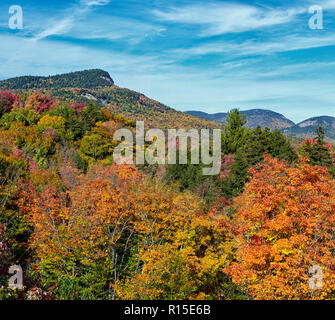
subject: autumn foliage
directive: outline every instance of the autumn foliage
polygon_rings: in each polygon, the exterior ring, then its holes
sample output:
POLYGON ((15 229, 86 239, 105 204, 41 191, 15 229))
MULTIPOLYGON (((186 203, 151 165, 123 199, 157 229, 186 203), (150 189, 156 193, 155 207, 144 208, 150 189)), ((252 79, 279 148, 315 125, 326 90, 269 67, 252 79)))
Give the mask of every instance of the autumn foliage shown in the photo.
POLYGON ((335 259, 334 255, 335 243, 335 183, 326 169, 302 162, 296 167, 292 167, 283 162, 266 156, 264 163, 250 170, 252 178, 241 195, 235 199, 234 204, 236 211, 231 221, 227 219, 222 219, 221 224, 231 235, 231 249, 234 253, 234 259, 230 266, 226 268, 226 272, 231 275, 234 282, 242 286, 254 299, 330 299, 335 289, 335 259), (309 279, 312 275, 308 273, 309 268, 315 265, 321 266, 323 273, 323 286, 321 290, 312 291, 309 286, 309 279))
MULTIPOLYGON (((0 96, 0 299, 50 300, 55 299, 243 299, 335 299, 335 159, 332 145, 326 142, 322 128, 318 128, 316 139, 306 140, 299 146, 293 146, 280 131, 266 128, 247 129, 237 109, 230 113, 222 142, 221 173, 217 176, 202 176, 203 164, 178 164, 165 167, 146 164, 140 166, 116 165, 112 154, 119 142, 113 140, 116 130, 123 128, 135 131, 135 123, 121 115, 114 115, 110 108, 92 102, 61 102, 38 92, 15 94, 4 90, 0 96), (8 267, 15 264, 22 266, 24 273, 24 289, 14 292, 8 288, 8 267), (316 274, 309 273, 313 266, 322 269, 321 287, 312 287, 316 274)), ((134 102, 147 113, 150 108, 161 109, 161 105, 134 94, 134 102)), ((109 94, 114 94, 116 108, 125 101, 118 88, 113 88, 109 94)))
POLYGON ((46 96, 44 96, 35 91, 34 93, 29 96, 26 102, 26 107, 30 108, 35 111, 39 114, 41 114, 46 111, 50 110, 54 104, 54 101, 49 98, 46 96))
POLYGON ((218 255, 218 247, 213 245, 219 236, 214 234, 215 227, 206 215, 201 212, 200 203, 192 194, 179 194, 169 188, 156 185, 132 167, 111 165, 106 167, 94 166, 85 175, 81 175, 74 169, 68 166, 61 169, 61 178, 67 191, 61 191, 61 187, 49 172, 48 183, 40 193, 33 184, 22 191, 21 210, 27 215, 34 228, 30 243, 36 254, 37 261, 34 266, 35 271, 45 276, 45 286, 60 286, 67 281, 75 283, 74 296, 81 298, 99 297, 103 298, 148 299, 206 297, 212 293, 212 285, 218 285, 216 277, 224 269, 224 255, 218 255))

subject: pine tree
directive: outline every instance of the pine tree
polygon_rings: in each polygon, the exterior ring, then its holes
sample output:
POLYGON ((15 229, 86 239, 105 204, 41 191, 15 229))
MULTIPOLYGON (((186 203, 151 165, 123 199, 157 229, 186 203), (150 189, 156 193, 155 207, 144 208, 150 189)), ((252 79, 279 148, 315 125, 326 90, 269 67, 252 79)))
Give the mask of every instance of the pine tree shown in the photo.
POLYGON ((227 124, 224 129, 224 133, 222 139, 222 152, 227 155, 231 154, 235 154, 238 149, 243 146, 247 139, 248 135, 248 130, 245 126, 246 123, 245 116, 240 113, 238 109, 234 109, 228 112, 227 120, 227 124))
POLYGON ((230 198, 239 194, 242 190, 248 178, 248 169, 263 161, 264 154, 267 153, 276 158, 286 160, 291 163, 296 160, 297 156, 290 143, 279 130, 274 130, 272 133, 268 127, 263 130, 258 126, 249 136, 245 142, 244 145, 239 148, 236 153, 235 160, 231 167, 231 171, 228 177, 224 180, 220 181, 220 187, 225 197, 230 198))
POLYGON ((325 141, 325 135, 322 126, 319 126, 316 132, 316 137, 313 139, 306 139, 302 144, 299 149, 299 154, 305 157, 308 157, 311 165, 315 165, 327 167, 334 177, 335 173, 334 161, 332 155, 332 149, 331 145, 327 144, 325 141))
POLYGON ((311 160, 312 164, 323 166, 330 166, 332 163, 332 159, 329 148, 326 145, 325 141, 324 140, 325 138, 324 131, 322 127, 323 126, 319 126, 316 132, 316 135, 315 139, 317 143, 316 143, 312 149, 313 153, 312 154, 311 160))

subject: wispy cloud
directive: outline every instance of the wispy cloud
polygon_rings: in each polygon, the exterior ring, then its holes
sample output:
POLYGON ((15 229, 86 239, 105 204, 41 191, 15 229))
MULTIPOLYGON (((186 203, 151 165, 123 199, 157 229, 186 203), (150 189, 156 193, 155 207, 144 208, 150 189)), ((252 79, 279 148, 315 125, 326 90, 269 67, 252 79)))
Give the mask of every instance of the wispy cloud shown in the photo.
POLYGON ((335 46, 335 34, 329 34, 325 36, 311 36, 291 35, 280 38, 267 40, 268 41, 253 40, 249 40, 242 42, 233 42, 217 41, 193 47, 182 49, 177 49, 173 50, 173 53, 185 56, 215 54, 226 54, 232 56, 248 56, 263 55, 281 52, 286 52, 298 50, 331 46, 335 46))
MULTIPOLYGON (((320 2, 316 3, 325 9, 335 9, 335 0, 325 0, 320 2)), ((314 0, 313 3, 314 6, 316 4, 314 0)), ((311 3, 312 5, 312 2, 311 3)))
MULTIPOLYGON (((35 41, 45 39, 51 36, 65 36, 72 39, 91 40, 101 39, 111 41, 124 40, 131 44, 136 44, 147 38, 161 34, 166 29, 159 25, 122 17, 105 14, 103 12, 95 13, 93 8, 107 6, 111 0, 81 0, 75 5, 65 10, 59 15, 51 19, 41 31, 38 25, 32 28, 32 40, 35 41)), ((33 26, 34 22, 30 24, 33 26)))
POLYGON ((113 16, 90 14, 90 24, 87 23, 86 19, 81 19, 74 25, 69 34, 72 37, 78 39, 86 39, 90 40, 97 39, 103 39, 111 41, 124 40, 132 44, 138 43, 149 37, 159 35, 166 29, 161 26, 140 21, 113 16))
POLYGON ((293 75, 299 77, 299 75, 308 73, 311 75, 316 73, 319 74, 322 72, 329 71, 330 69, 335 70, 335 61, 329 61, 327 62, 323 62, 303 63, 283 65, 278 66, 273 68, 269 71, 258 71, 257 78, 277 78, 290 77, 293 75))
POLYGON ((64 34, 68 32, 72 29, 76 22, 88 13, 92 7, 97 6, 105 6, 109 4, 111 0, 80 0, 80 2, 65 11, 64 17, 52 20, 48 24, 46 28, 35 35, 33 38, 34 41, 41 40, 50 36, 55 35, 60 35, 64 34))
POLYGON ((84 5, 89 7, 92 6, 102 6, 106 5, 110 3, 110 0, 81 0, 80 2, 84 5))
POLYGON ((278 25, 290 22, 294 19, 297 14, 305 12, 307 8, 282 10, 283 9, 266 9, 249 5, 229 3, 205 3, 207 4, 190 5, 182 7, 173 7, 166 11, 160 10, 151 10, 151 13, 158 19, 162 21, 198 25, 202 25, 203 29, 199 36, 212 36, 230 33, 235 33, 240 32, 278 25))

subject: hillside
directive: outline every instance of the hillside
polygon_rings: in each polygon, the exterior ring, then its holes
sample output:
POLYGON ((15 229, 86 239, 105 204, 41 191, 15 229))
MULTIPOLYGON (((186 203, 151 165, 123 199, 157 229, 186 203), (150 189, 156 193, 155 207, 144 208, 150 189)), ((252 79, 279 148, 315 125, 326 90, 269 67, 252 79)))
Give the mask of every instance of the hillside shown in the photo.
POLYGON ((26 76, 13 78, 6 80, 0 82, 0 89, 6 89, 11 90, 22 89, 26 90, 31 89, 49 89, 74 88, 88 88, 109 87, 114 85, 114 81, 110 76, 108 72, 98 69, 94 69, 92 70, 88 70, 70 73, 51 76, 47 77, 31 76, 26 76))
POLYGON ((108 107, 116 114, 120 114, 134 121, 144 120, 147 127, 167 129, 168 128, 193 128, 197 129, 204 128, 220 128, 221 125, 195 117, 173 109, 140 93, 128 89, 117 87, 108 72, 101 70, 95 69, 47 77, 33 77, 29 76, 13 78, 8 80, 0 81, 0 90, 11 90, 18 94, 30 93, 36 90, 56 100, 67 102, 78 102, 87 103, 91 100, 95 100, 98 105, 108 107))
POLYGON ((290 128, 284 129, 283 133, 293 136, 302 137, 314 137, 316 129, 320 126, 322 126, 325 132, 325 136, 331 140, 335 140, 335 118, 328 116, 323 116, 317 117, 310 118, 290 128))
MULTIPOLYGON (((279 129, 288 128, 294 126, 294 122, 288 119, 281 114, 269 110, 257 109, 252 109, 254 110, 242 111, 240 112, 246 116, 247 126, 251 128, 255 128, 259 125, 263 128, 267 126, 271 129, 277 128, 279 129)), ((209 114, 204 112, 192 111, 187 111, 186 113, 191 115, 196 116, 209 121, 213 121, 219 123, 225 124, 226 122, 227 113, 223 113, 209 114)))

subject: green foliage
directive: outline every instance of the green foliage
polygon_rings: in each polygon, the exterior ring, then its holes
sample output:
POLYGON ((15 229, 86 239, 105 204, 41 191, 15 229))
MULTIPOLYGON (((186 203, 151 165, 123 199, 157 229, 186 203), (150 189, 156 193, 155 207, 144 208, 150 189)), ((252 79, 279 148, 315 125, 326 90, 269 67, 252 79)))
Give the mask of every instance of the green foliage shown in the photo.
POLYGON ((82 128, 83 131, 84 129, 84 132, 89 131, 97 122, 101 122, 109 120, 108 119, 102 112, 100 108, 99 108, 95 102, 90 101, 88 106, 86 106, 80 115, 80 121, 82 128))
POLYGON ((323 127, 319 126, 316 132, 316 138, 315 136, 316 143, 310 146, 310 148, 307 148, 306 152, 310 159, 312 165, 329 166, 333 163, 333 162, 330 151, 330 146, 328 145, 327 147, 325 140, 324 132, 323 127))
POLYGON ((113 149, 111 148, 116 145, 115 144, 113 145, 112 141, 104 140, 102 136, 100 134, 96 133, 92 133, 92 134, 85 135, 81 141, 80 146, 80 151, 83 156, 84 160, 86 158, 89 162, 103 159, 107 156, 112 154, 113 149))
POLYGON ((4 114, 0 121, 1 127, 2 125, 5 129, 9 129, 12 123, 17 122, 21 122, 25 126, 31 126, 36 125, 39 120, 40 120, 40 116, 34 111, 29 108, 13 108, 12 112, 4 114))
POLYGON ((248 177, 248 169, 262 161, 265 153, 267 153, 276 158, 286 160, 290 162, 297 160, 297 155, 289 142, 281 132, 276 129, 272 133, 268 127, 263 130, 258 126, 251 134, 242 146, 238 149, 233 163, 231 167, 231 171, 227 178, 222 180, 220 183, 220 187, 225 197, 230 198, 234 197, 242 191, 248 177))
POLYGON ((313 139, 307 139, 303 142, 299 148, 299 153, 304 157, 308 157, 311 164, 321 166, 327 167, 333 176, 335 176, 335 165, 333 155, 332 156, 333 150, 333 146, 325 142, 324 130, 320 125, 316 131, 316 137, 313 139))
POLYGON ((203 166, 198 164, 190 164, 190 156, 187 164, 182 164, 168 165, 166 171, 165 177, 166 183, 177 182, 179 183, 180 189, 181 191, 188 190, 193 190, 203 182, 206 178, 202 173, 203 166))
POLYGON ((98 69, 94 69, 92 70, 88 70, 53 76, 47 77, 40 77, 32 76, 18 77, 6 80, 0 82, 0 88, 5 88, 13 90, 18 89, 36 89, 47 88, 51 89, 68 88, 92 88, 110 86, 114 84, 108 72, 98 69))
POLYGON ((79 117, 76 113, 73 108, 64 103, 60 103, 56 108, 53 109, 48 113, 52 116, 59 116, 65 119, 65 127, 66 129, 71 131, 73 135, 74 141, 78 140, 82 138, 85 132, 85 129, 82 124, 79 117))
MULTIPOLYGON (((188 151, 188 164, 180 164, 178 160, 176 165, 166 165, 166 171, 164 176, 164 180, 166 184, 175 183, 181 191, 189 190, 201 197, 205 203, 205 208, 209 209, 213 203, 217 200, 220 195, 220 190, 217 185, 218 183, 218 176, 207 176, 203 175, 203 169, 207 167, 203 163, 197 164, 191 164, 191 153, 192 152, 188 151)), ((179 157, 179 153, 177 150, 177 160, 179 157)))
POLYGON ((249 132, 247 128, 245 128, 246 121, 245 116, 239 113, 238 109, 233 109, 232 111, 228 112, 227 123, 224 128, 222 139, 222 152, 227 155, 231 154, 235 154, 239 148, 243 146, 248 138, 249 132))

